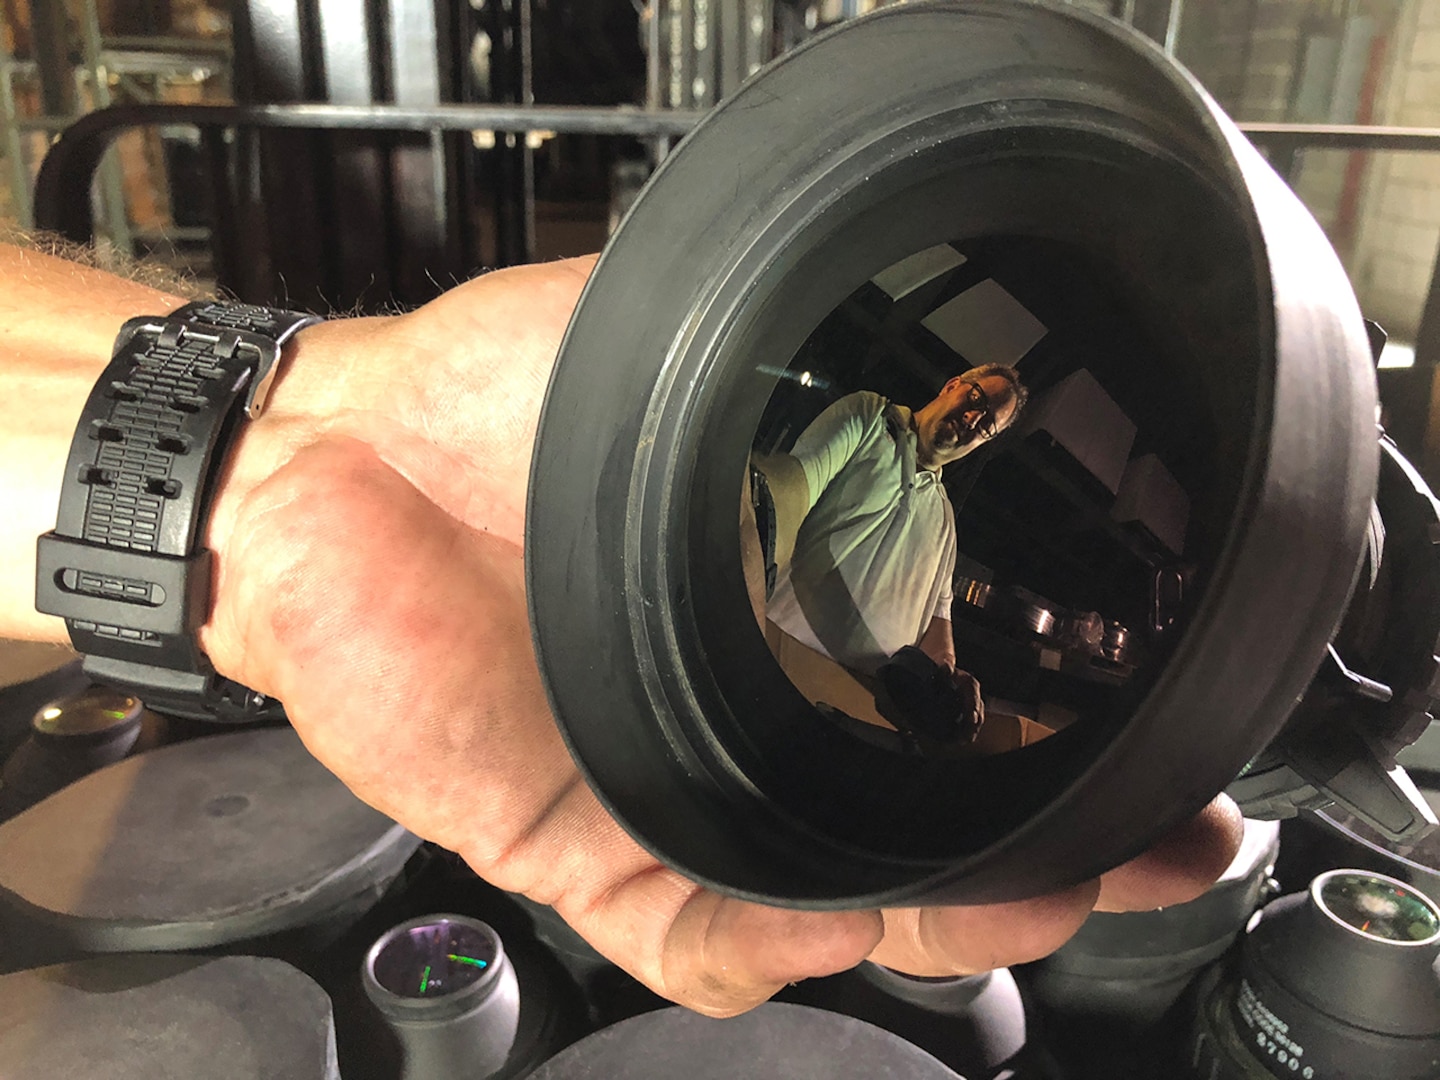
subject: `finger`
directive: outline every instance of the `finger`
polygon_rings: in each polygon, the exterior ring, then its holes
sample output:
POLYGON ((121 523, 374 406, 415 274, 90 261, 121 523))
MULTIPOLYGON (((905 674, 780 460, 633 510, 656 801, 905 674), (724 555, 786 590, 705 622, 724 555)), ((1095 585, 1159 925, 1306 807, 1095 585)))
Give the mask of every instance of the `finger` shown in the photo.
POLYGON ((1070 938, 1089 915, 1098 894, 1099 883, 1089 882, 1044 897, 991 905, 893 909, 885 911, 885 937, 869 958, 878 963, 918 976, 939 976, 973 974, 1028 961, 1048 955, 1070 938))
POLYGON ((662 970, 666 995, 712 1017, 733 1015, 763 1002, 787 984, 806 978, 828 975, 854 967, 876 947, 885 928, 881 916, 873 911, 837 912, 806 912, 771 908, 698 890, 679 912, 667 935, 662 970))
POLYGON ((1229 796, 1220 794, 1198 815, 1172 830, 1142 855, 1103 875, 1098 910, 1115 912, 1153 909, 1185 902, 1203 894, 1226 869, 1237 853, 1243 836, 1243 817, 1229 796))
POLYGON ((788 983, 847 969, 862 960, 878 942, 884 926, 876 912, 802 912, 777 909, 718 896, 660 865, 613 821, 586 786, 579 784, 571 788, 520 842, 489 862, 461 851, 486 880, 550 904, 599 951, 661 995, 709 1016, 732 1015, 759 1004, 788 983))

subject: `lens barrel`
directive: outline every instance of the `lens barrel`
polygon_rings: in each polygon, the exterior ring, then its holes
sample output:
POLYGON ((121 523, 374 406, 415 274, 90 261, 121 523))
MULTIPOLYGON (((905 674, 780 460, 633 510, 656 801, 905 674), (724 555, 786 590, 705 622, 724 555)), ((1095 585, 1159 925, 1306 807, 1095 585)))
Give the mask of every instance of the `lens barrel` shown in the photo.
POLYGON ((1280 898, 1263 909, 1245 941, 1235 976, 1217 981, 1204 1000, 1194 1045, 1194 1075, 1229 1077, 1275 1076, 1343 1080, 1375 1076, 1378 1061, 1387 1080, 1431 1080, 1440 1073, 1440 907, 1402 881, 1366 871, 1337 869, 1318 876, 1307 891, 1280 898))
POLYGON ((665 161, 596 265, 559 353, 535 443, 527 520, 527 589, 540 668, 569 748, 606 807, 651 852, 692 879, 755 901, 817 908, 1008 900, 1065 887, 1116 866, 1211 800, 1278 732, 1325 656, 1360 565, 1378 467, 1373 370, 1359 308, 1335 253, 1302 205, 1192 78, 1136 33, 1063 4, 981 1, 891 6, 821 37, 777 61, 706 118, 665 161), (1126 312, 1160 344, 1133 369, 1182 387, 1210 435, 1195 529, 1205 579, 1158 662, 1119 707, 1018 751, 975 760, 886 752, 838 728, 776 665, 748 596, 736 515, 758 424, 783 372, 829 313, 888 267, 939 243, 998 237, 1061 245, 1107 267, 1130 301, 1126 312))
POLYGON ((365 993, 399 1042, 403 1061, 402 1080, 442 1076, 462 1080, 483 1080, 502 1071, 515 1041, 520 1009, 518 981, 497 932, 486 923, 462 915, 436 914, 410 920, 387 931, 371 946, 361 970, 365 993))

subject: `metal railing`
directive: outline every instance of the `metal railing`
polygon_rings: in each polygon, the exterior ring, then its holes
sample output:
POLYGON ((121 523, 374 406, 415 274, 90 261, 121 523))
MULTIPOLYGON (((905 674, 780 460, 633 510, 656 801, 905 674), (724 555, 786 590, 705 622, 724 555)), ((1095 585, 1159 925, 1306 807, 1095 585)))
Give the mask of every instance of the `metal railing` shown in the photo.
MULTIPOLYGON (((156 125, 190 125, 198 128, 217 168, 226 132, 287 129, 314 132, 423 132, 462 131, 583 133, 656 139, 683 136, 706 114, 702 111, 660 110, 620 107, 561 107, 525 105, 351 106, 316 104, 252 106, 149 105, 114 106, 82 116, 60 134, 43 161, 35 187, 34 222, 79 243, 93 239, 91 186, 108 148, 121 131, 156 125)), ((1440 153, 1440 129, 1321 124, 1249 123, 1238 126, 1265 153, 1278 172, 1294 183, 1303 152, 1311 149, 1440 153)), ((1440 368, 1440 263, 1433 265, 1415 340, 1415 365, 1412 407, 1423 411, 1409 421, 1416 439, 1425 438, 1431 425, 1424 412, 1430 397, 1430 373, 1440 368)), ((212 234, 212 249, 220 252, 238 239, 212 234)), ((218 219, 213 225, 221 233, 232 225, 218 219)), ((1430 430, 1427 438, 1440 441, 1440 431, 1430 430)))

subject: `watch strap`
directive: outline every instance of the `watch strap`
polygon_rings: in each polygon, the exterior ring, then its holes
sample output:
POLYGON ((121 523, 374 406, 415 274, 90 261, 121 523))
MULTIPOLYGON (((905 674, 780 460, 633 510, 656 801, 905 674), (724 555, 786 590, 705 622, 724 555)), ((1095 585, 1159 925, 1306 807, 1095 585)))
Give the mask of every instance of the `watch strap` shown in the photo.
POLYGON ((68 457, 55 530, 38 539, 36 609, 65 617, 74 648, 86 656, 84 668, 95 679, 133 689, 151 708, 197 718, 243 720, 284 715, 280 704, 217 676, 195 637, 209 613, 212 553, 198 545, 226 450, 243 418, 258 415, 285 341, 317 317, 251 305, 198 301, 168 316, 131 319, 122 329, 111 360, 86 402, 68 457))

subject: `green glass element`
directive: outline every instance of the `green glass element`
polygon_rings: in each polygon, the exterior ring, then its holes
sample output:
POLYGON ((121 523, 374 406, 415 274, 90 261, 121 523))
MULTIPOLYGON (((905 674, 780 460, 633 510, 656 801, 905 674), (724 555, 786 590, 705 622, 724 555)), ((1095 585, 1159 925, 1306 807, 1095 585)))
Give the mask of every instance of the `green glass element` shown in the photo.
POLYGON ((1408 887, 1364 874, 1350 873, 1335 875, 1321 886, 1319 898, 1324 907, 1338 919, 1362 933, 1377 940, 1412 943, 1429 940, 1440 933, 1440 911, 1428 900, 1408 887))
POLYGON ((428 989, 431 966, 427 965, 423 970, 420 992, 423 995, 428 989))

